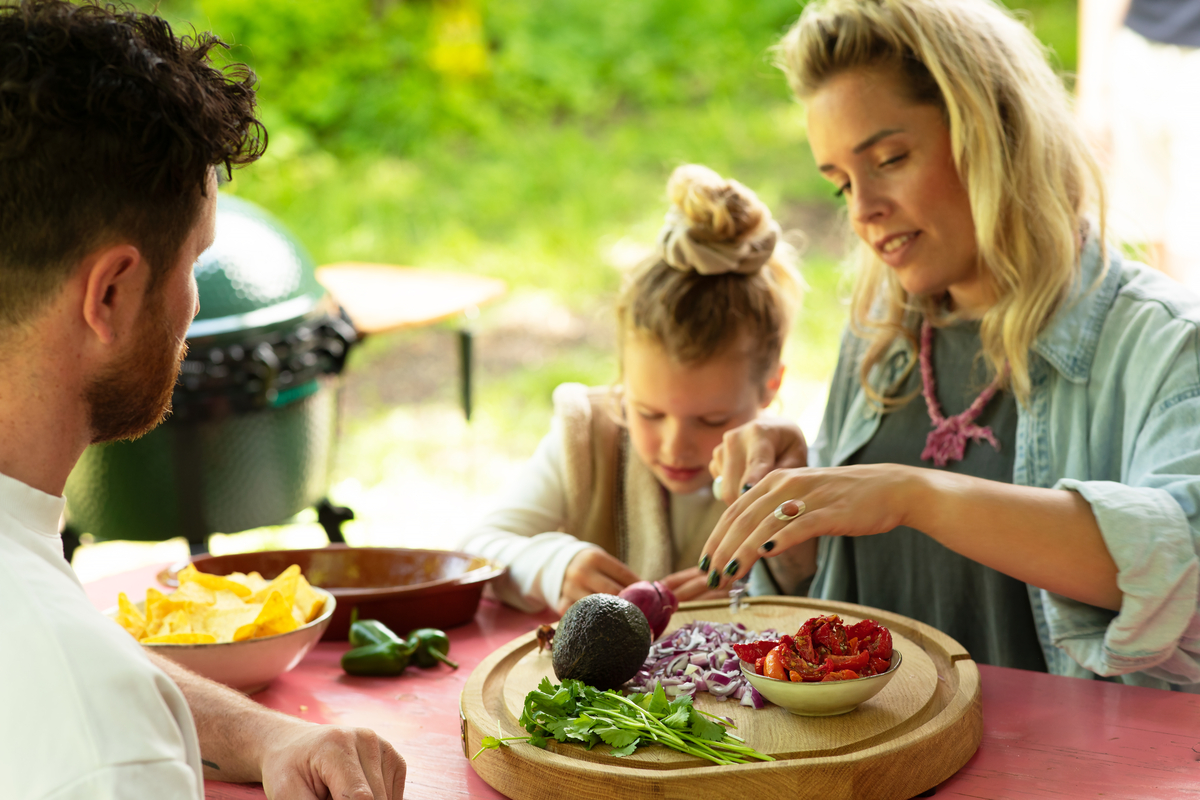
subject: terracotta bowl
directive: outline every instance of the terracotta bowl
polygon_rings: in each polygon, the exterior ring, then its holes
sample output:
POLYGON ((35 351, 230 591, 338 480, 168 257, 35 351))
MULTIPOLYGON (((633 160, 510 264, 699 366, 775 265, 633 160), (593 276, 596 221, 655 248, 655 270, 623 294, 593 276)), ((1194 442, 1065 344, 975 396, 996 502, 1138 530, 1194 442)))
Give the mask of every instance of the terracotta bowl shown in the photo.
MULTIPOLYGON (((170 644, 164 643, 142 644, 145 649, 167 657, 196 673, 248 694, 262 690, 280 675, 292 669, 321 638, 331 620, 338 612, 336 600, 327 593, 322 592, 326 602, 323 611, 315 620, 292 631, 277 635, 232 642, 223 642, 200 644, 170 644)), ((118 609, 114 607, 104 612, 115 619, 118 609)), ((141 600, 134 605, 144 613, 145 602, 141 600)))
MULTIPOLYGON (((322 639, 345 640, 348 634, 351 610, 357 606, 359 618, 379 620, 402 636, 418 627, 448 628, 472 621, 485 584, 503 574, 505 568, 481 558, 454 551, 352 547, 340 544, 316 549, 285 550, 197 557, 191 561, 200 572, 223 575, 235 572, 257 571, 269 581, 293 563, 298 564, 309 583, 327 590, 337 599, 337 607, 322 639)), ((177 574, 188 562, 180 562, 159 575, 159 582, 169 587, 177 586, 177 574)))

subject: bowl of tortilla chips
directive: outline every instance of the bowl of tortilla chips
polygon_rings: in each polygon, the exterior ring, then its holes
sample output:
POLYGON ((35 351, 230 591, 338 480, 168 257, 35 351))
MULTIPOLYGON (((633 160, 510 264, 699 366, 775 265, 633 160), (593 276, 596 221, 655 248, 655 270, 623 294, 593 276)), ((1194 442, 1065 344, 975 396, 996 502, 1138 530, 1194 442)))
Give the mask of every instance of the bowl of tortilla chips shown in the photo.
POLYGON ((321 637, 333 616, 337 601, 328 591, 310 585, 295 564, 270 581, 255 572, 219 576, 200 572, 190 565, 179 572, 179 588, 168 595, 150 587, 143 602, 133 603, 122 592, 117 607, 106 612, 145 647, 209 678, 248 694, 261 690, 275 678, 293 668, 321 637))

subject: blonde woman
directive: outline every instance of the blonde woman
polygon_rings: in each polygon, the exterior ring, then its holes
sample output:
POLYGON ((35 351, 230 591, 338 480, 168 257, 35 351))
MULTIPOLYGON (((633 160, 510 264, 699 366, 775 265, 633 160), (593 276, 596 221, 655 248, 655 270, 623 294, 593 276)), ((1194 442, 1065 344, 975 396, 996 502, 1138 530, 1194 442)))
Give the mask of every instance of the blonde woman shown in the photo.
POLYGON ((752 420, 774 399, 782 376, 781 350, 798 301, 799 277, 769 210, 748 188, 695 164, 674 171, 667 188, 671 203, 655 255, 631 273, 618 299, 617 312, 622 383, 618 389, 565 384, 556 389, 553 427, 521 474, 508 498, 470 534, 461 547, 510 567, 495 589, 502 600, 528 611, 547 607, 562 612, 579 597, 596 592, 616 593, 637 579, 662 579, 682 601, 707 594, 706 576, 695 567, 701 547, 726 506, 711 495, 708 464, 725 431, 752 420))
POLYGON ((924 620, 953 635, 981 662, 1166 687, 1200 683, 1200 565, 1196 556, 1200 506, 1200 311, 1195 300, 1175 284, 1107 246, 1096 166, 1072 121, 1068 98, 1031 33, 989 0, 833 0, 810 4, 778 48, 784 68, 806 108, 809 139, 817 165, 844 200, 858 243, 855 299, 821 432, 809 453, 797 427, 759 423, 728 433, 712 464, 726 487, 755 484, 742 498, 723 492, 731 506, 706 544, 701 561, 714 586, 746 575, 761 557, 758 590, 800 591, 815 567, 810 594, 883 607, 924 620))

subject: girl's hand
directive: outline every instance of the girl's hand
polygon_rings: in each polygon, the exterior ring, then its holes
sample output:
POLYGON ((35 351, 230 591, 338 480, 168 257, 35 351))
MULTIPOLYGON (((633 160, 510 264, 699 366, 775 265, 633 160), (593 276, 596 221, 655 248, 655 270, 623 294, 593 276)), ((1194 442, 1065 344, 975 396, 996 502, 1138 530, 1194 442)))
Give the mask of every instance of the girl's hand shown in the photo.
POLYGON ((621 561, 598 547, 589 547, 576 555, 569 563, 565 573, 559 602, 555 610, 561 615, 576 601, 584 596, 596 593, 606 593, 616 595, 627 586, 640 580, 640 577, 621 561))
MULTIPOLYGON (((927 470, 890 464, 871 464, 821 469, 790 469, 773 471, 728 508, 705 544, 701 566, 708 570, 708 586, 718 588, 744 576, 758 558, 777 554, 817 536, 862 536, 885 532, 904 524, 924 495, 921 477, 927 470), (803 512, 791 520, 780 520, 775 515, 776 508, 789 501, 805 504, 803 512)), ((784 513, 797 511, 799 507, 788 507, 784 513)))
POLYGON ((728 591, 709 589, 707 585, 707 574, 697 568, 693 567, 666 576, 660 579, 663 584, 672 591, 680 602, 705 599, 728 599, 728 591))
POLYGON ((714 478, 720 478, 719 500, 731 505, 742 494, 743 487, 755 485, 772 470, 807 466, 807 444, 801 429, 792 421, 779 418, 761 417, 724 433, 722 442, 714 449, 709 469, 714 478))

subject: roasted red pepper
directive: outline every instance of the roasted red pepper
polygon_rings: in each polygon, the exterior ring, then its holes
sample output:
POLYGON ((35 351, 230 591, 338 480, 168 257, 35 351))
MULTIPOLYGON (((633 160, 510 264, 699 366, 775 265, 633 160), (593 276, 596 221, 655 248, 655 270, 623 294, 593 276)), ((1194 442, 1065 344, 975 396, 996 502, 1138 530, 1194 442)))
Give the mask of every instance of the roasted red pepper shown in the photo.
POLYGON ((800 658, 807 662, 814 664, 818 662, 818 657, 813 646, 811 635, 803 632, 799 632, 794 639, 794 647, 800 658))
POLYGON ((847 633, 839 618, 835 616, 817 629, 813 636, 819 653, 822 647, 829 656, 842 656, 850 654, 847 644, 847 633))
POLYGON ((869 665, 870 653, 864 650, 855 655, 840 656, 832 655, 825 660, 824 666, 826 673, 842 670, 851 670, 858 672, 869 665))
POLYGON ((783 680, 787 679, 784 668, 782 664, 782 657, 781 648, 785 647, 781 645, 770 651, 764 658, 763 670, 763 674, 769 677, 783 680))
POLYGON ((759 659, 764 657, 773 649, 780 644, 780 641, 760 641, 744 644, 735 644, 731 646, 739 659, 748 663, 756 663, 759 659))
POLYGON ((893 649, 890 631, 871 620, 865 620, 847 628, 847 635, 858 638, 860 649, 866 648, 875 657, 890 661, 893 649))
POLYGON ((866 620, 847 627, 837 615, 815 617, 804 622, 794 637, 785 635, 778 641, 764 641, 734 646, 735 653, 748 663, 754 663, 756 673, 777 679, 809 682, 853 679, 882 673, 890 669, 893 646, 890 632, 872 620, 866 620))

